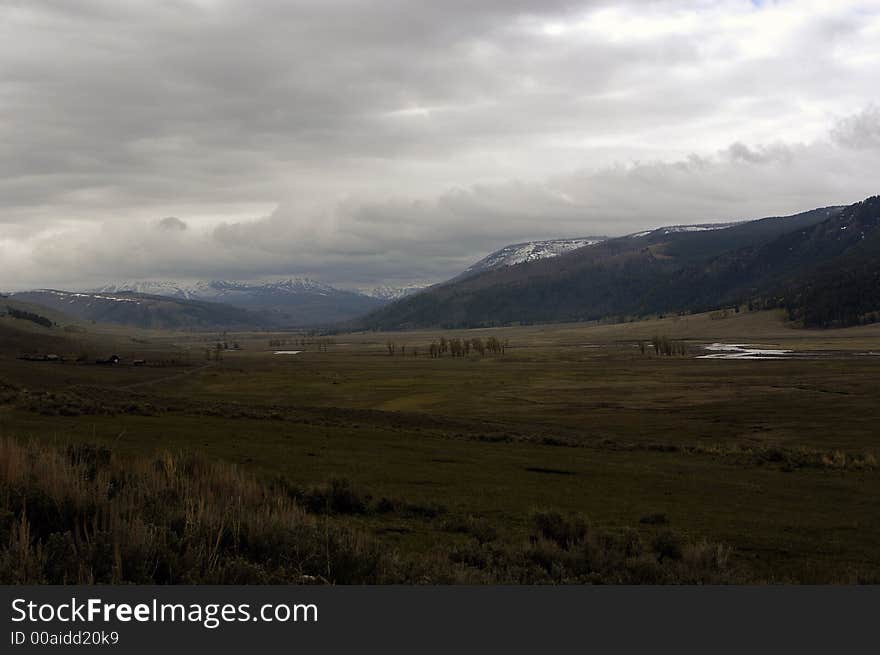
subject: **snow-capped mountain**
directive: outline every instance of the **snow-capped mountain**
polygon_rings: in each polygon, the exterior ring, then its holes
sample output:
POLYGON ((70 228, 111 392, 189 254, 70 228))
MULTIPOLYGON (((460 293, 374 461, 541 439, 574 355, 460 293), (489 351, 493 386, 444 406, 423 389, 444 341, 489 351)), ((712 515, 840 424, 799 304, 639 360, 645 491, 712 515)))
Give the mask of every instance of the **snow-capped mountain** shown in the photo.
POLYGON ((751 297, 776 306, 782 294, 803 312, 804 322, 819 325, 864 322, 880 304, 876 275, 880 249, 880 196, 848 208, 821 208, 792 216, 767 218, 733 224, 673 225, 573 249, 584 242, 564 243, 565 251, 521 243, 498 251, 471 268, 494 267, 437 285, 413 298, 405 298, 364 317, 359 324, 365 329, 385 330, 437 327, 484 327, 508 324, 592 320, 686 311, 695 312, 738 304, 751 297))
POLYGON ((406 297, 419 292, 427 288, 431 284, 414 284, 398 287, 396 286, 382 285, 366 289, 359 289, 360 293, 376 299, 388 302, 392 302, 401 298, 406 297))
POLYGON ((129 281, 118 283, 104 285, 98 288, 90 289, 86 293, 109 294, 130 293, 139 294, 156 295, 176 298, 187 299, 195 296, 187 286, 171 281, 129 281))
POLYGON ((585 237, 579 238, 559 239, 536 241, 512 244, 490 254, 465 270, 459 277, 468 276, 503 267, 554 257, 572 250, 596 244, 607 239, 604 237, 585 237))
POLYGON ((282 279, 251 281, 219 280, 203 280, 191 282, 185 282, 169 280, 136 280, 109 284, 88 291, 92 293, 133 293, 164 296, 185 299, 218 300, 226 296, 242 293, 252 293, 256 290, 270 290, 285 293, 314 293, 326 295, 339 290, 309 278, 297 277, 282 279))
POLYGON ((339 289, 305 277, 246 281, 232 280, 207 280, 187 282, 168 280, 142 280, 108 284, 89 292, 103 294, 146 294, 183 300, 206 301, 225 304, 244 309, 263 312, 271 312, 277 322, 293 326, 306 325, 324 325, 350 319, 375 309, 388 302, 387 297, 366 295, 360 292, 339 289))

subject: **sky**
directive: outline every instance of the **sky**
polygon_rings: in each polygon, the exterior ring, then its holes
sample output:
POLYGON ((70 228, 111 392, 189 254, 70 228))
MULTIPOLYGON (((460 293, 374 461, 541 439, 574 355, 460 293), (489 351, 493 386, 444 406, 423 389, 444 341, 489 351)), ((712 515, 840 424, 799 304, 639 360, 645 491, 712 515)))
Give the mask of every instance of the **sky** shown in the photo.
POLYGON ((496 248, 531 239, 625 234, 662 225, 742 220, 855 202, 880 192, 880 0, 717 0, 610 2, 546 0, 0 0, 0 289, 84 288, 131 279, 253 279, 278 276, 307 276, 342 287, 394 286, 447 279, 496 248))

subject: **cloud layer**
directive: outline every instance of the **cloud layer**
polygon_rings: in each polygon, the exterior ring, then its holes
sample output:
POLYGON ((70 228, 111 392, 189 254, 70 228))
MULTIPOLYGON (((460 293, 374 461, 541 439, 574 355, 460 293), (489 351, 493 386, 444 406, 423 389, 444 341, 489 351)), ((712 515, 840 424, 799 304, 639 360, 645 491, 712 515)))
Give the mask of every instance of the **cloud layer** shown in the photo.
POLYGON ((443 279, 495 248, 521 239, 625 233, 662 223, 707 222, 789 213, 822 205, 849 203, 880 191, 873 171, 880 170, 880 4, 874 0, 747 2, 736 1, 584 2, 509 0, 287 2, 68 0, 64 3, 34 0, 0 5, 0 288, 81 285, 132 277, 252 277, 299 273, 346 286, 443 279))

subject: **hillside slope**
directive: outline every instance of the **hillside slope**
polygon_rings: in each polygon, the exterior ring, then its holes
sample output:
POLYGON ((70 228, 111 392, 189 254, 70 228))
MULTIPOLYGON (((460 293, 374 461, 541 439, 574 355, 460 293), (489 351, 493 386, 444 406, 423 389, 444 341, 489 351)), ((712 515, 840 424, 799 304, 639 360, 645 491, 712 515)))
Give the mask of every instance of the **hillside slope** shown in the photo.
POLYGON ((0 296, 0 355, 16 355, 22 352, 60 350, 70 344, 71 332, 63 328, 71 325, 72 319, 56 311, 14 299, 7 296, 0 296))
POLYGON ((130 326, 151 329, 172 329, 259 328, 271 323, 265 316, 223 304, 130 293, 83 293, 44 289, 13 294, 12 299, 31 303, 64 313, 81 320, 130 326))
POLYGON ((792 235, 791 239, 775 245, 777 251, 764 255, 769 259, 775 257, 793 259, 798 255, 814 259, 814 271, 798 279, 790 272, 787 286, 780 294, 780 304, 788 309, 790 317, 809 326, 833 327, 880 322, 880 197, 874 197, 845 209, 837 220, 824 223, 814 231, 792 235))
MULTIPOLYGON (((797 301, 792 291, 813 275, 821 275, 820 269, 860 246, 857 231, 873 232, 871 220, 854 218, 854 212, 874 212, 879 199, 874 198, 847 208, 828 207, 786 217, 776 217, 720 226, 672 226, 609 240, 553 258, 493 270, 477 276, 440 285, 417 296, 397 302, 364 318, 361 327, 388 329, 437 326, 451 327, 584 320, 679 311, 699 311, 758 298, 763 302, 786 302, 794 315, 797 301)), ((797 298, 808 298, 806 291, 797 298)))

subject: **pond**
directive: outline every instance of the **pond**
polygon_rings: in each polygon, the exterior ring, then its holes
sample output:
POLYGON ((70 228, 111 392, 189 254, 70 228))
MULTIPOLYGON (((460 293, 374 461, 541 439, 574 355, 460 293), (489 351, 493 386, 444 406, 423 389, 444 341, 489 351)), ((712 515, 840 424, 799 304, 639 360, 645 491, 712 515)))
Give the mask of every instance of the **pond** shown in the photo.
POLYGON ((794 356, 794 351, 783 349, 769 348, 761 346, 742 344, 734 344, 714 343, 703 348, 711 353, 699 356, 697 357, 701 359, 739 359, 752 360, 775 359, 784 359, 794 356))

